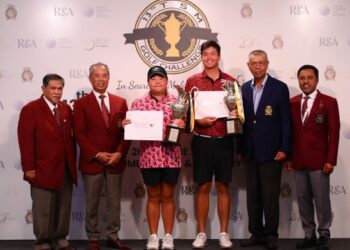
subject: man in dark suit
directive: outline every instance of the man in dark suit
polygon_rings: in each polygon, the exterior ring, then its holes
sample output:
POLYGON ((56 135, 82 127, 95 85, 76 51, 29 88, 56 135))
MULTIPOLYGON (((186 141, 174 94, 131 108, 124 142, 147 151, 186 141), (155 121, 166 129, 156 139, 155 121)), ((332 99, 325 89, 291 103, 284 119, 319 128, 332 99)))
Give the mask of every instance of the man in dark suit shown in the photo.
POLYGON ((303 93, 296 96, 291 99, 291 107, 293 135, 292 146, 291 161, 286 162, 285 166, 286 170, 294 169, 294 171, 300 216, 305 234, 304 240, 296 245, 296 249, 304 249, 318 246, 318 249, 329 249, 330 228, 332 220, 331 204, 329 191, 330 187, 330 176, 337 162, 337 158, 339 139, 340 122, 338 106, 336 99, 323 94, 317 90, 318 79, 318 72, 317 68, 311 65, 304 65, 297 71, 299 86, 303 93), (316 224, 314 218, 314 203, 315 203, 318 225, 319 240, 316 237, 316 224))
POLYGON ((77 140, 80 147, 80 158, 79 167, 83 175, 86 203, 86 216, 85 225, 89 242, 88 250, 100 250, 99 243, 100 233, 97 227, 98 223, 98 210, 101 193, 104 183, 106 187, 107 205, 107 225, 106 229, 107 239, 107 246, 119 249, 130 249, 130 247, 119 239, 118 232, 120 229, 120 203, 122 176, 124 170, 126 166, 124 159, 129 147, 129 142, 124 141, 122 122, 126 115, 127 107, 126 100, 118 96, 108 93, 107 90, 110 76, 108 66, 101 63, 91 65, 89 79, 92 85, 93 89, 91 93, 75 102, 74 107, 74 128, 77 140))
POLYGON ((247 193, 247 205, 249 220, 249 230, 252 235, 250 239, 246 240, 241 243, 241 247, 248 247, 253 245, 265 243, 268 249, 277 249, 279 214, 279 203, 282 163, 289 151, 291 131, 290 126, 290 116, 289 91, 286 84, 274 78, 267 74, 268 65, 269 63, 267 53, 261 50, 255 50, 250 53, 248 65, 250 71, 255 78, 247 82, 242 86, 242 92, 244 109, 245 113, 244 132, 241 139, 241 144, 239 150, 244 161, 246 175, 247 193))
POLYGON ((18 138, 21 156, 21 161, 24 174, 24 179, 30 183, 31 189, 33 220, 33 228, 36 239, 34 246, 34 250, 48 250, 52 249, 67 250, 71 250, 76 249, 69 246, 66 236, 68 235, 69 229, 70 216, 72 192, 72 183, 77 183, 76 167, 75 163, 76 153, 75 144, 72 134, 72 112, 70 107, 66 104, 60 101, 63 92, 64 80, 61 76, 54 74, 48 74, 43 79, 43 84, 42 89, 43 95, 39 98, 27 104, 21 111, 18 124, 18 138))

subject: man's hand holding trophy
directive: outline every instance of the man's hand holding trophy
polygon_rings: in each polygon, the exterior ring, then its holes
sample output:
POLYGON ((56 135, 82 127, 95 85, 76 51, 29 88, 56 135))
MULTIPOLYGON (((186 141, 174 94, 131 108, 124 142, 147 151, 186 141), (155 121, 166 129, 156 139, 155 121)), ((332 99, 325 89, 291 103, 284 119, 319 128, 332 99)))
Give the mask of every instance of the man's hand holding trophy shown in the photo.
POLYGON ((242 125, 244 121, 244 111, 241 91, 240 87, 244 82, 243 78, 240 74, 235 81, 226 80, 222 80, 223 83, 222 88, 227 91, 227 94, 224 98, 224 102, 229 112, 229 116, 226 119, 227 134, 232 135, 239 135, 243 133, 243 127, 242 125))

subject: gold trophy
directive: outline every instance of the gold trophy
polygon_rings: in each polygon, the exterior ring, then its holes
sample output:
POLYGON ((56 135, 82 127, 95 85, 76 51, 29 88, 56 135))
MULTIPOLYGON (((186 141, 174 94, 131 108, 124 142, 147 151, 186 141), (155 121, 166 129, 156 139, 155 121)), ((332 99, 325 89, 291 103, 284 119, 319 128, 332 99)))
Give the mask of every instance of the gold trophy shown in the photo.
MULTIPOLYGON (((176 90, 177 88, 178 94, 178 98, 175 103, 170 103, 168 104, 170 107, 172 111, 174 121, 176 119, 181 119, 186 111, 188 106, 188 103, 189 93, 186 93, 181 86, 177 85, 175 85, 176 90)), ((165 138, 164 141, 170 143, 179 144, 183 129, 180 128, 174 123, 172 124, 167 125, 165 138)))
POLYGON ((160 22, 159 21, 158 26, 165 34, 165 40, 170 46, 170 47, 166 52, 166 57, 179 57, 180 55, 179 50, 175 47, 178 42, 179 42, 181 38, 181 34, 182 30, 186 27, 186 22, 184 21, 180 21, 176 18, 174 13, 171 13, 170 17, 164 22, 160 22))
POLYGON ((239 75, 236 81, 232 81, 223 79, 222 81, 223 83, 222 88, 228 92, 226 96, 224 98, 224 102, 229 112, 233 112, 232 111, 237 109, 238 113, 238 115, 231 115, 226 118, 226 122, 227 134, 230 135, 239 135, 243 133, 243 128, 242 124, 244 121, 244 114, 242 98, 239 82, 243 84, 243 79, 241 75, 239 75))

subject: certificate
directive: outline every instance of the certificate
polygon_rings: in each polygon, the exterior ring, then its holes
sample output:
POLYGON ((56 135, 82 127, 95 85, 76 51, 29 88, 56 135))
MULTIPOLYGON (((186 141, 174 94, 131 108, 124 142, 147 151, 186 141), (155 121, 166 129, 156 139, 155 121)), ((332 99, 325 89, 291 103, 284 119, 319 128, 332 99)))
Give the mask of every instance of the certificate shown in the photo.
POLYGON ((205 117, 210 116, 218 118, 227 117, 228 115, 228 111, 224 102, 224 96, 227 95, 227 91, 198 91, 197 90, 196 95, 194 102, 195 110, 195 119, 201 119, 205 117))
POLYGON ((124 140, 142 140, 159 141, 163 141, 163 111, 127 111, 126 118, 131 120, 131 124, 126 125, 125 127, 124 140))

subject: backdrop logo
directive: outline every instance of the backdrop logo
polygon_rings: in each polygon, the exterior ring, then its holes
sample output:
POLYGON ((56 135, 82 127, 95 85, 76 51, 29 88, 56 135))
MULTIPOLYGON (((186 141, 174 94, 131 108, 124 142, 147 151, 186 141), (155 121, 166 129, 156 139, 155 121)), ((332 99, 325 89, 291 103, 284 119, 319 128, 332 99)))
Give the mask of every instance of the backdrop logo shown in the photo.
POLYGON ((178 212, 177 213, 176 217, 179 223, 186 223, 188 218, 188 215, 185 209, 183 208, 179 208, 178 212))
POLYGON ((195 186, 193 186, 183 185, 182 187, 181 185, 180 193, 181 195, 188 196, 193 196, 195 194, 196 190, 195 186))
POLYGON ((36 41, 34 39, 20 38, 21 39, 17 39, 17 48, 26 48, 24 49, 33 48, 37 48, 36 41))
POLYGON ((18 170, 22 170, 21 160, 20 159, 16 159, 13 163, 14 168, 18 170))
POLYGON ((282 35, 275 35, 272 41, 272 45, 274 49, 282 49, 284 45, 284 42, 281 36, 282 35))
POLYGON ((350 128, 346 128, 346 130, 345 128, 343 134, 344 138, 349 140, 350 138, 350 128))
POLYGON ((325 69, 324 75, 327 81, 328 80, 335 80, 336 74, 336 72, 333 66, 332 65, 328 65, 327 67, 326 65, 326 71, 325 69))
POLYGON ((54 16, 58 17, 62 17, 73 16, 73 12, 72 8, 65 6, 57 6, 55 7, 54 8, 54 16))
POLYGON ((290 5, 290 15, 299 16, 306 15, 310 15, 310 12, 308 6, 304 5, 290 5))
POLYGON ((336 38, 334 37, 320 37, 319 42, 319 46, 322 47, 336 47, 338 46, 338 42, 336 38))
POLYGON ((27 224, 32 224, 33 222, 33 217, 32 210, 30 209, 28 210, 27 211, 25 216, 25 220, 27 224))
POLYGON ((142 183, 138 183, 135 188, 134 191, 135 197, 137 198, 141 198, 145 196, 146 192, 144 185, 142 183))
POLYGON ((169 74, 174 74, 186 72, 199 64, 201 58, 200 51, 200 45, 203 40, 213 40, 217 41, 217 33, 212 33, 207 19, 203 12, 197 6, 190 2, 183 0, 171 0, 167 1, 155 1, 146 7, 139 16, 136 22, 133 33, 128 34, 124 34, 126 40, 126 44, 130 43, 134 44, 139 55, 144 62, 149 66, 159 65, 165 68, 169 74))
POLYGON ((249 3, 244 3, 241 9, 241 16, 244 18, 251 18, 253 14, 253 10, 250 5, 249 3))
POLYGON ((290 197, 292 192, 290 185, 287 183, 283 183, 281 187, 281 196, 285 198, 288 197, 290 197))
POLYGON ((33 72, 32 72, 30 67, 24 67, 21 75, 23 81, 32 81, 33 77, 33 72))
POLYGON ((347 193, 345 187, 342 185, 331 185, 330 188, 330 194, 335 195, 346 195, 347 193))
POLYGON ((95 8, 91 6, 85 6, 83 10, 83 15, 88 18, 92 17, 93 15, 94 17, 95 12, 95 8))
POLYGON ((17 10, 16 10, 14 5, 10 4, 8 5, 7 6, 7 10, 6 8, 5 13, 7 20, 15 20, 17 16, 17 10))
POLYGON ((236 209, 232 209, 230 213, 230 219, 236 223, 236 222, 243 221, 243 215, 240 211, 236 209))

